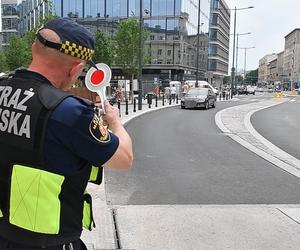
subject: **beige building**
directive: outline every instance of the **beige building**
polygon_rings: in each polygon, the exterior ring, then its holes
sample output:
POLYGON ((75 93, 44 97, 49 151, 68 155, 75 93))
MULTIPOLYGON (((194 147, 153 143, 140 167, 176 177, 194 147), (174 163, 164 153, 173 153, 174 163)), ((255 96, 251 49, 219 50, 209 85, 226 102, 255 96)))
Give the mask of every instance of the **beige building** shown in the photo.
POLYGON ((283 61, 284 51, 283 51, 277 54, 277 66, 276 64, 277 72, 277 76, 276 81, 284 82, 283 81, 284 77, 283 70, 283 61))
POLYGON ((278 75, 277 64, 277 60, 279 59, 275 58, 274 60, 270 61, 270 62, 267 67, 268 67, 267 82, 270 83, 274 83, 277 79, 278 75))
POLYGON ((283 82, 288 85, 294 82, 298 82, 300 78, 300 28, 296 28, 287 35, 285 37, 285 46, 283 58, 283 82))
POLYGON ((275 61, 273 60, 277 59, 277 54, 275 53, 271 54, 269 54, 264 56, 264 57, 259 60, 258 78, 258 83, 265 84, 270 83, 270 62, 275 61))

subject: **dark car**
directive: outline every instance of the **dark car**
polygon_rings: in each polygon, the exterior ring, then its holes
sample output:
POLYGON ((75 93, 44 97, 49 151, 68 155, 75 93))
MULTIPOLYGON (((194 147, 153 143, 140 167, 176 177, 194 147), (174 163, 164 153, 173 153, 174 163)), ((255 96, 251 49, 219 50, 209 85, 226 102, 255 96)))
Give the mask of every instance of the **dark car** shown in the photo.
POLYGON ((182 109, 187 108, 195 108, 202 107, 206 109, 209 109, 209 107, 213 107, 213 108, 217 105, 215 104, 216 100, 216 96, 210 88, 191 88, 181 100, 181 107, 182 109))

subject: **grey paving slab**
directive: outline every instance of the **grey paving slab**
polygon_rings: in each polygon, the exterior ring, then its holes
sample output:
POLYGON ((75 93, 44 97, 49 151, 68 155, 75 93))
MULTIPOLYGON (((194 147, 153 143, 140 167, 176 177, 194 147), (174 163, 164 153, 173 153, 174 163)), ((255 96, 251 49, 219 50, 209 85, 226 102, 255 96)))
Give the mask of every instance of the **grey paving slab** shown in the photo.
POLYGON ((218 207, 185 206, 127 206, 118 208, 117 213, 117 220, 119 232, 121 237, 120 240, 122 249, 157 250, 165 249, 163 250, 212 249, 255 249, 259 250, 278 249, 299 249, 300 243, 300 225, 273 207, 230 207, 226 206, 218 207))
MULTIPOLYGON (((93 199, 93 211, 96 227, 92 232, 84 230, 81 237, 87 246, 89 250, 116 249, 114 228, 112 219, 111 208, 107 206, 106 200, 105 189, 105 176, 103 179, 103 183, 99 186, 93 184, 89 184, 87 190, 91 195, 93 199)), ((123 103, 121 106, 121 118, 123 125, 130 120, 143 114, 164 108, 172 107, 178 105, 174 102, 170 105, 166 103, 163 107, 161 100, 158 104, 158 108, 152 105, 150 109, 144 101, 142 109, 135 112, 133 112, 133 105, 128 105, 128 115, 125 115, 125 106, 123 103)))

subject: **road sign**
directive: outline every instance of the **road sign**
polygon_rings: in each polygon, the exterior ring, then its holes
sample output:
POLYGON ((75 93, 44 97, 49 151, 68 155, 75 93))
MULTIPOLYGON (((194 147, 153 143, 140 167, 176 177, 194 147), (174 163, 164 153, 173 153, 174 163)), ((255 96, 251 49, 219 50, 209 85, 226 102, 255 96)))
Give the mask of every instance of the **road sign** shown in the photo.
MULTIPOLYGON (((96 64, 96 68, 92 67, 87 73, 85 79, 85 84, 86 86, 89 90, 98 94, 100 98, 101 102, 103 104, 105 100, 106 100, 106 87, 110 85, 109 84, 111 79, 111 70, 108 65, 107 65, 103 63, 100 63, 96 64)), ((104 106, 105 105, 102 105, 102 110, 103 108, 103 113, 105 113, 104 106)))

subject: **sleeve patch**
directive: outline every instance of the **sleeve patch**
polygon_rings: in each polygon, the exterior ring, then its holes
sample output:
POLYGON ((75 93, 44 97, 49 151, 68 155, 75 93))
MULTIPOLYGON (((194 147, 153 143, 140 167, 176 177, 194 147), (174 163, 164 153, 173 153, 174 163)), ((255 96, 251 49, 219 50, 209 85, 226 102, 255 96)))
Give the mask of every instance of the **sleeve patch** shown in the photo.
POLYGON ((110 142, 110 134, 108 130, 108 127, 104 125, 104 123, 101 116, 100 118, 98 115, 94 114, 93 118, 89 126, 89 129, 90 133, 95 140, 102 143, 106 143, 110 142))

